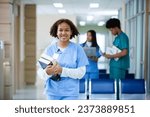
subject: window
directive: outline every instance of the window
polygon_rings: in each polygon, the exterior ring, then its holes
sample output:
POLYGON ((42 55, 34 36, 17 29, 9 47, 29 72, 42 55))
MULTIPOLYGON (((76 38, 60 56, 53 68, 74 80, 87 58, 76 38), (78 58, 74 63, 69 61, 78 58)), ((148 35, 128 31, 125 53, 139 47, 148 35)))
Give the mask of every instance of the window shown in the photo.
POLYGON ((143 63, 144 59, 144 42, 143 38, 144 32, 142 31, 146 28, 142 27, 144 26, 144 15, 143 10, 144 12, 144 6, 145 0, 129 0, 126 4, 126 17, 125 28, 126 32, 129 37, 130 47, 130 72, 131 72, 135 73, 136 77, 137 78, 141 78, 143 77, 144 65, 143 63))
POLYGON ((130 17, 134 16, 134 2, 135 1, 131 0, 129 2, 129 13, 130 13, 129 17, 132 18, 130 17))

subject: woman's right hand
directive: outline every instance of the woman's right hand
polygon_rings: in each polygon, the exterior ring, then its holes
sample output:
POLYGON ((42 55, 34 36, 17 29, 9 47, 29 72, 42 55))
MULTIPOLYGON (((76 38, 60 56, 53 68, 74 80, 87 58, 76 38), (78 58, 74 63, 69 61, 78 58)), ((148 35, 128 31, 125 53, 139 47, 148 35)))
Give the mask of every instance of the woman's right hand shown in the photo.
POLYGON ((95 56, 88 56, 88 58, 92 60, 97 62, 98 60, 99 59, 95 56))
POLYGON ((56 69, 54 69, 56 65, 48 65, 45 69, 46 73, 49 75, 53 75, 54 74, 54 70, 56 69))

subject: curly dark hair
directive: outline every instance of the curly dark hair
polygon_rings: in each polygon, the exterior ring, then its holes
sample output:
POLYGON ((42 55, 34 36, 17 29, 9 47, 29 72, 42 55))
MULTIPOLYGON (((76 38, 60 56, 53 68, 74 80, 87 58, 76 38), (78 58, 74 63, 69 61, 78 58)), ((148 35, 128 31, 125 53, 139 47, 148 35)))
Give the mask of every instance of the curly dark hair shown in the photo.
POLYGON ((70 26, 72 33, 71 37, 69 38, 72 39, 74 37, 79 35, 79 33, 76 27, 73 23, 71 23, 73 22, 68 19, 60 19, 56 21, 52 26, 50 30, 50 35, 54 37, 57 37, 57 33, 58 25, 65 22, 66 23, 70 26))
POLYGON ((120 22, 120 20, 115 18, 113 18, 109 19, 106 23, 106 28, 109 28, 107 29, 112 28, 119 27, 117 28, 121 29, 120 22))

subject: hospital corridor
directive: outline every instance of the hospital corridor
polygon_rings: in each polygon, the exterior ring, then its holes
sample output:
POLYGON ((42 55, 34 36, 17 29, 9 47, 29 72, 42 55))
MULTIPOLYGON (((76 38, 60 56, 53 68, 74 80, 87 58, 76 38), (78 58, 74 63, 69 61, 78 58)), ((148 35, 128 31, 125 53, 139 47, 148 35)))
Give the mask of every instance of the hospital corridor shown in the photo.
POLYGON ((73 93, 78 94, 78 99, 81 100, 150 100, 150 0, 0 0, 0 100, 46 100, 48 99, 47 95, 53 95, 53 91, 49 93, 48 91, 54 90, 63 95, 62 91, 67 92, 66 96, 73 93), (46 64, 50 66, 63 62, 56 68, 60 70, 57 74, 57 78, 50 79, 54 75, 48 74, 47 68, 43 67, 40 62, 46 61, 46 53, 55 51, 53 57, 56 61, 51 64, 46 64), (63 42, 69 36, 69 43, 65 50, 64 48, 60 47, 57 48, 53 45, 59 45, 59 42, 63 42), (40 75, 39 66, 50 80, 43 80, 40 75), (118 42, 120 33, 129 41, 123 40, 122 44, 119 40, 118 42), (120 21, 120 25, 116 25, 112 23, 114 21, 120 21), (90 42, 93 34, 95 38, 95 42, 90 42), (66 28, 66 32, 63 36, 62 27, 66 28), (72 68, 76 68, 77 72, 71 72, 72 68), (113 28, 120 32, 118 33, 113 32, 113 28), (120 56, 118 55, 123 52, 126 54, 120 56), (121 62, 126 55, 125 62, 121 62), (71 31, 65 27, 70 26, 71 31), (117 66, 117 63, 124 67, 117 66), (75 66, 73 62, 78 63, 75 66), (66 90, 62 88, 65 86, 66 90), (116 56, 113 56, 114 52, 116 56), (58 58, 62 56, 60 60, 58 58))

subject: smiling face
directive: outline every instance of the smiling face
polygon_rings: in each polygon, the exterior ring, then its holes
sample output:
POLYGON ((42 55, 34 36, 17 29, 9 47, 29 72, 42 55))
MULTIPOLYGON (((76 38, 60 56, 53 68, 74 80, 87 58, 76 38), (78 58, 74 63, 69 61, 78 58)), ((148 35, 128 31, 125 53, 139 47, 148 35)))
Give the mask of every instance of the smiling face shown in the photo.
POLYGON ((57 30, 57 35, 58 39, 62 42, 69 42, 70 38, 72 34, 71 28, 70 27, 67 23, 63 22, 64 23, 59 24, 57 30))

